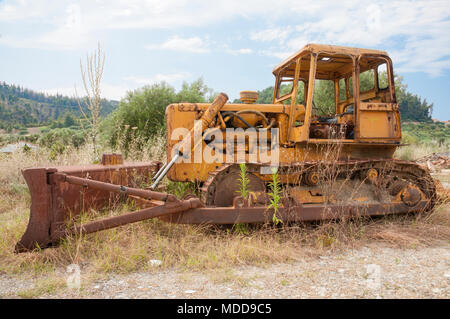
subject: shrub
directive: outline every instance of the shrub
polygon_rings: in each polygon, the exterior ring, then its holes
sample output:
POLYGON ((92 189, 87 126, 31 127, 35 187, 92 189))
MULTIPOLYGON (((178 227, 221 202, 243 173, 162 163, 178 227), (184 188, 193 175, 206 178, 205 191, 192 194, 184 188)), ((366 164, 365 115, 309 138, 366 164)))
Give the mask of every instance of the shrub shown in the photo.
POLYGON ((415 136, 412 134, 408 132, 403 132, 402 135, 402 143, 409 144, 415 144, 419 142, 419 139, 415 136))
POLYGON ((165 129, 165 110, 167 106, 173 103, 184 102, 204 102, 208 100, 208 94, 212 96, 212 91, 204 84, 202 78, 189 84, 184 82, 181 90, 177 93, 173 87, 164 82, 159 83, 144 87, 127 93, 127 95, 120 103, 119 108, 106 119, 101 125, 101 130, 108 144, 114 149, 120 149, 126 156, 132 147, 139 150, 143 148, 151 137, 156 135, 165 129))
POLYGON ((61 154, 65 151, 67 147, 72 146, 78 148, 86 142, 86 136, 85 132, 78 130, 73 130, 66 128, 57 128, 43 134, 39 140, 39 144, 41 147, 45 147, 51 150, 53 155, 61 154))

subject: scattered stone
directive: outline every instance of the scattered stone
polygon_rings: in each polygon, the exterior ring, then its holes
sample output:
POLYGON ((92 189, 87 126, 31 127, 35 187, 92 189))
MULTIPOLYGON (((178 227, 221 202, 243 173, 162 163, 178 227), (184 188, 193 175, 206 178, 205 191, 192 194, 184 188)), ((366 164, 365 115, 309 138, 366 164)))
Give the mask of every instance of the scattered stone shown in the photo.
POLYGON ((153 260, 149 260, 148 264, 151 266, 156 266, 156 267, 161 265, 162 263, 162 261, 161 260, 151 259, 153 260))
POLYGON ((319 296, 324 297, 326 294, 326 288, 324 287, 320 287, 317 289, 317 293, 318 291, 319 296))
MULTIPOLYGON (((175 269, 158 269, 126 274, 106 274, 107 278, 82 285, 87 288, 81 297, 92 298, 193 298, 201 297, 218 298, 359 298, 448 298, 448 283, 450 279, 450 248, 447 241, 443 241, 435 246, 416 249, 403 248, 399 249, 376 245, 367 248, 355 249, 337 254, 330 253, 325 260, 314 256, 305 258, 300 262, 267 264, 262 267, 254 266, 232 266, 232 272, 241 278, 249 279, 249 285, 243 285, 236 281, 212 281, 207 273, 200 271, 179 272, 175 269), (367 265, 379 265, 379 271, 367 271, 367 265), (280 285, 280 277, 290 283, 286 286, 280 285), (400 265, 394 262, 395 258, 402 261, 400 265), (190 280, 178 280, 183 275, 190 280)), ((24 295, 37 284, 37 280, 8 275, 0 275, 0 298, 12 298, 24 295)), ((35 298, 74 298, 74 293, 63 288, 50 292, 45 292, 35 298)))
POLYGON ((192 294, 196 292, 195 290, 185 290, 184 292, 187 294, 192 294))

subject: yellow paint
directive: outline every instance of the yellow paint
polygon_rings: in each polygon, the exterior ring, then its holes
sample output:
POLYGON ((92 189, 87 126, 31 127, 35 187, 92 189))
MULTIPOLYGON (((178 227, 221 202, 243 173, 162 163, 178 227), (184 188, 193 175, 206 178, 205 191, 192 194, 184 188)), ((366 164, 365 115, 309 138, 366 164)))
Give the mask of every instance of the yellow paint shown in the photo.
MULTIPOLYGON (((232 103, 226 104, 221 108, 220 112, 235 112, 246 110, 262 112, 267 119, 274 122, 274 127, 278 129, 280 148, 278 162, 284 165, 291 163, 356 159, 392 158, 401 138, 400 116, 395 98, 392 64, 388 54, 383 51, 335 46, 310 44, 274 68, 275 82, 275 92, 272 104, 250 104, 256 97, 255 92, 243 92, 244 104, 232 103), (352 104, 355 112, 336 117, 337 125, 354 125, 353 137, 337 139, 311 138, 311 127, 321 130, 321 124, 313 115, 314 83, 317 78, 334 80, 335 90, 339 90, 339 83, 346 83, 344 101, 335 91, 336 114, 340 114, 352 104), (378 88, 378 81, 373 89, 360 94, 358 81, 352 81, 353 85, 350 91, 348 86, 352 79, 359 78, 359 72, 377 68, 383 62, 387 65, 389 86, 385 89, 378 88), (281 79, 288 77, 294 79, 292 92, 278 98, 277 92, 282 84, 281 79), (297 102, 298 81, 304 81, 305 106, 297 102), (336 156, 332 157, 325 154, 330 154, 330 148, 340 149, 336 156), (324 62, 323 57, 329 58, 329 62, 324 62)), ((180 142, 183 136, 173 136, 177 128, 192 130, 195 120, 202 118, 211 104, 205 103, 180 103, 168 106, 166 110, 167 130, 167 154, 170 159, 173 146, 180 142)), ((227 162, 227 157, 211 152, 210 147, 203 141, 198 151, 202 154, 206 151, 212 153, 213 163, 176 163, 167 176, 173 181, 206 181, 210 173, 227 162)), ((228 163, 236 163, 240 161, 265 163, 258 151, 255 159, 246 154, 241 160, 235 155, 229 159, 228 163)), ((235 146, 234 151, 242 149, 247 152, 255 148, 261 141, 250 141, 248 136, 243 144, 235 146)), ((222 139, 226 139, 223 119, 210 118, 209 128, 214 127, 221 131, 222 139)), ((253 126, 261 123, 257 115, 248 113, 241 116, 253 126)), ((227 126, 246 127, 239 119, 230 119, 227 126)), ((291 181, 299 178, 295 176, 280 176, 283 182, 291 181)), ((270 180, 270 175, 261 175, 262 180, 270 180)), ((269 141, 274 137, 268 136, 269 141)), ((192 151, 191 158, 195 158, 192 151)))

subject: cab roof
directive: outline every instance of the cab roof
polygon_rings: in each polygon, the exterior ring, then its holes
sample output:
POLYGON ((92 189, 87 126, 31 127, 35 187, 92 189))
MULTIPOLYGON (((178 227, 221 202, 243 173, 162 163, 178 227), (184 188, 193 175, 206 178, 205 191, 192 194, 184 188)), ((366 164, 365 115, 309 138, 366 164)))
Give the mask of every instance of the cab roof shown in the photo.
MULTIPOLYGON (((306 55, 309 53, 314 53, 321 56, 324 60, 318 60, 325 63, 318 64, 318 71, 327 73, 328 75, 323 74, 322 78, 328 78, 332 76, 331 73, 337 74, 338 73, 343 74, 349 71, 344 65, 352 63, 352 58, 364 55, 372 57, 372 61, 367 60, 362 63, 361 69, 367 69, 373 67, 373 65, 382 63, 377 57, 389 58, 386 51, 340 46, 317 44, 307 44, 307 45, 275 67, 272 74, 277 75, 281 70, 285 70, 282 72, 293 73, 295 62, 300 56, 306 55), (377 63, 373 58, 378 61, 377 63)), ((305 70, 304 65, 309 70, 309 57, 307 56, 301 60, 302 62, 301 69, 305 70)))

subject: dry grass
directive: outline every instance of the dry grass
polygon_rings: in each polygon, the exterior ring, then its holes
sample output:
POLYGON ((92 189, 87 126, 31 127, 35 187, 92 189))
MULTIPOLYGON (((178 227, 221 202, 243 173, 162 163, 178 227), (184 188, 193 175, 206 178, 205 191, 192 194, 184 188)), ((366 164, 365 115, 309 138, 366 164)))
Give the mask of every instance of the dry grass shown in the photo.
POLYGON ((22 290, 18 292, 18 296, 28 299, 33 298, 39 297, 43 295, 56 293, 55 292, 66 287, 66 282, 64 277, 50 276, 52 277, 46 277, 38 279, 35 284, 34 287, 22 290))
MULTIPOLYGON (((129 225, 81 237, 68 238, 58 247, 36 252, 17 254, 13 253, 14 246, 23 233, 28 222, 30 198, 19 170, 25 167, 68 165, 93 162, 91 147, 87 146, 50 160, 45 151, 35 154, 16 153, 0 160, 0 191, 2 195, 0 201, 0 273, 37 277, 53 275, 73 262, 84 266, 90 273, 99 275, 110 272, 121 273, 137 271, 156 271, 161 268, 168 268, 211 271, 223 270, 223 276, 213 280, 239 280, 227 269, 236 265, 266 265, 270 263, 292 262, 306 256, 315 256, 332 251, 358 247, 376 242, 402 247, 418 247, 424 245, 430 245, 443 240, 448 241, 450 237, 450 205, 442 205, 431 214, 417 215, 388 216, 383 218, 348 220, 336 222, 332 221, 316 223, 284 225, 280 228, 267 225, 224 227, 169 224, 157 219, 129 225), (150 263, 154 259, 162 260, 162 264, 157 268, 150 263)), ((34 297, 62 286, 58 276, 47 281, 43 279, 42 284, 23 292, 23 297, 34 297)), ((156 157, 163 160, 164 154, 161 150, 165 140, 159 138, 146 154, 139 154, 137 159, 146 160, 156 157)))
POLYGON ((403 160, 416 160, 426 156, 433 153, 446 153, 450 152, 450 144, 448 143, 442 145, 435 141, 429 141, 426 143, 412 144, 404 146, 398 148, 394 155, 395 158, 403 160))
POLYGON ((23 232, 27 223, 28 215, 26 210, 10 212, 0 215, 0 272, 13 274, 17 273, 37 275, 54 271, 73 263, 85 265, 92 271, 98 273, 116 272, 121 273, 140 270, 151 271, 155 269, 149 260, 157 259, 162 261, 161 268, 174 268, 183 270, 224 269, 236 265, 261 265, 273 263, 294 261, 307 255, 312 256, 336 250, 355 248, 377 241, 396 246, 412 248, 423 245, 431 245, 436 242, 450 238, 450 213, 448 204, 428 215, 390 216, 384 218, 321 222, 317 224, 294 224, 278 228, 267 225, 246 226, 248 236, 239 231, 225 227, 185 225, 171 224, 155 219, 81 237, 68 238, 59 247, 17 255, 13 253, 13 247, 23 232))
POLYGON ((432 214, 420 214, 408 216, 388 216, 370 225, 367 234, 368 238, 384 242, 397 247, 407 247, 414 248, 420 246, 425 246, 432 245, 438 241, 449 241, 450 235, 450 204, 438 206, 432 214))

